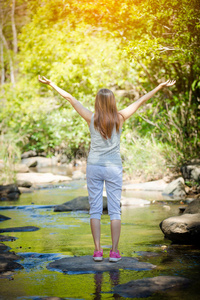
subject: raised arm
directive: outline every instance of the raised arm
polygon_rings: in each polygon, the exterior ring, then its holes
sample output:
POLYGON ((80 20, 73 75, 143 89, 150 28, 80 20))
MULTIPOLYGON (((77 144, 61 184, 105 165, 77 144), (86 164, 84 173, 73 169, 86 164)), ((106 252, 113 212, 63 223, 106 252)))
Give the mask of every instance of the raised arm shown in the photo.
POLYGON ((175 80, 171 81, 169 80, 165 82, 160 84, 154 89, 146 94, 130 105, 124 109, 118 112, 122 115, 124 119, 124 121, 130 117, 132 116, 132 114, 136 112, 140 106, 146 102, 148 100, 153 97, 155 93, 156 93, 164 87, 169 87, 175 84, 176 81, 175 80))
POLYGON ((92 115, 92 112, 86 108, 75 98, 72 95, 60 88, 50 80, 44 77, 45 76, 40 77, 40 74, 38 77, 39 82, 46 84, 47 84, 53 88, 63 97, 70 102, 70 103, 79 114, 79 115, 85 119, 88 124, 89 126, 90 124, 91 119, 92 115))

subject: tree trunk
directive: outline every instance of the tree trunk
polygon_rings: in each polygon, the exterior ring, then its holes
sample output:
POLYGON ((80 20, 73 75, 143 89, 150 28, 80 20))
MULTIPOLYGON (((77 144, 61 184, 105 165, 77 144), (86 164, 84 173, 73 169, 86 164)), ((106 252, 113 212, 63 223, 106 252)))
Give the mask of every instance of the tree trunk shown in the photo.
POLYGON ((1 49, 1 53, 0 55, 1 63, 1 85, 3 85, 5 81, 5 76, 4 61, 4 57, 3 48, 3 44, 2 40, 0 45, 1 49))
POLYGON ((17 33, 16 29, 14 16, 15 12, 15 0, 13 0, 12 3, 11 18, 12 25, 13 39, 13 49, 14 53, 17 53, 17 33))
POLYGON ((13 65, 12 58, 10 54, 10 50, 8 44, 4 35, 1 26, 0 29, 0 37, 7 51, 8 55, 9 62, 10 68, 10 76, 11 82, 13 85, 13 86, 15 85, 14 70, 13 65))

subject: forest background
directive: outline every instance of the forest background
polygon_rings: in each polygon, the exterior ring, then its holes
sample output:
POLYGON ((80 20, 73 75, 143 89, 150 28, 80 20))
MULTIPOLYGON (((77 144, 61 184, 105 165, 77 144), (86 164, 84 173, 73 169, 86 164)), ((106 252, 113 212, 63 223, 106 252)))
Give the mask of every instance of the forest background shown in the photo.
POLYGON ((0 75, 1 79, 0 94, 0 158, 3 165, 2 174, 8 172, 13 164, 20 160, 21 152, 34 150, 40 155, 50 156, 59 154, 66 155, 69 161, 74 158, 86 157, 89 147, 90 136, 87 124, 71 107, 68 103, 47 86, 40 84, 37 78, 39 74, 46 76, 78 99, 89 109, 93 110, 96 92, 103 87, 107 87, 115 93, 118 109, 124 108, 163 81, 176 78, 176 85, 169 89, 162 90, 135 113, 123 126, 121 141, 121 152, 125 171, 136 176, 143 176, 149 180, 161 178, 169 170, 179 168, 184 162, 199 156, 200 144, 199 131, 200 125, 200 0, 142 0, 31 0, 0 0, 0 75))

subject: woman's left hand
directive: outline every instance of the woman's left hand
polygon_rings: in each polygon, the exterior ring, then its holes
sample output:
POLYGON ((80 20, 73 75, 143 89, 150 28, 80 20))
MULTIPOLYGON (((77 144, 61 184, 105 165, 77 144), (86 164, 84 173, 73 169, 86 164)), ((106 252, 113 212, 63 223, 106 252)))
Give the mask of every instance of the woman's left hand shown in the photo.
POLYGON ((161 87, 168 87, 173 86, 176 82, 176 80, 168 80, 165 82, 158 85, 161 87))
POLYGON ((42 76, 42 79, 40 75, 39 74, 38 78, 39 82, 50 85, 51 84, 51 80, 47 79, 46 77, 42 76))

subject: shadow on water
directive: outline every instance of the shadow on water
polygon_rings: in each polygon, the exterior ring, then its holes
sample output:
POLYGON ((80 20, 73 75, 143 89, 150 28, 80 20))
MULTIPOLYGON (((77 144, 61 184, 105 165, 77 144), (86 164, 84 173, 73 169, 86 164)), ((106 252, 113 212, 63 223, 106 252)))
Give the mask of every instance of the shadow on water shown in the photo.
MULTIPOLYGON (((172 245, 170 241, 164 240, 159 224, 163 219, 178 214, 179 202, 167 202, 168 209, 166 209, 163 201, 143 206, 122 206, 122 229, 119 247, 122 256, 135 257, 141 261, 148 262, 157 265, 157 269, 142 271, 121 270, 113 272, 82 274, 67 274, 50 270, 45 267, 52 261, 68 256, 93 255, 93 242, 90 230, 88 212, 59 212, 55 213, 50 205, 58 205, 81 195, 87 195, 84 180, 64 185, 58 185, 53 188, 47 188, 38 190, 31 194, 22 194, 18 202, 2 202, 0 208, 6 208, 1 212, 12 219, 0 223, 1 228, 20 226, 38 226, 40 230, 33 232, 25 232, 5 233, 8 235, 17 237, 17 241, 4 243, 24 258, 18 262, 25 268, 14 272, 9 278, 0 279, 0 299, 4 300, 25 299, 37 299, 48 296, 66 299, 126 299, 113 293, 114 286, 134 280, 157 276, 169 275, 186 277, 192 281, 191 285, 185 289, 171 289, 161 293, 154 294, 147 300, 174 299, 180 299, 184 300, 193 299, 199 299, 200 273, 200 250, 195 247, 172 245), (21 209, 9 209, 5 206, 21 206, 21 209)), ((108 258, 111 245, 110 230, 110 221, 108 215, 102 215, 102 247, 104 251, 104 256, 108 258)), ((124 197, 141 197, 136 192, 123 193, 124 197)))

